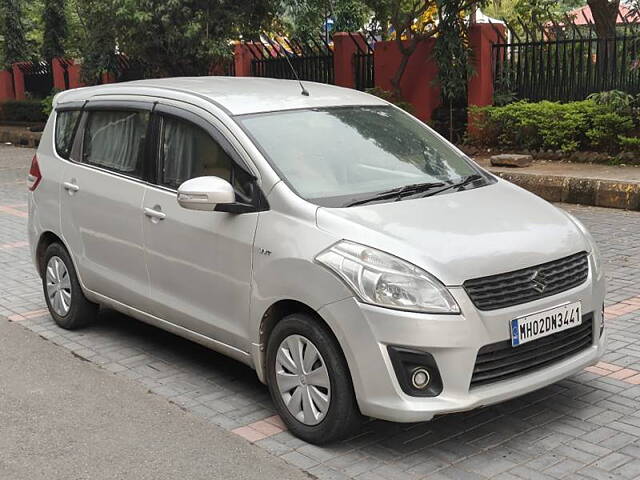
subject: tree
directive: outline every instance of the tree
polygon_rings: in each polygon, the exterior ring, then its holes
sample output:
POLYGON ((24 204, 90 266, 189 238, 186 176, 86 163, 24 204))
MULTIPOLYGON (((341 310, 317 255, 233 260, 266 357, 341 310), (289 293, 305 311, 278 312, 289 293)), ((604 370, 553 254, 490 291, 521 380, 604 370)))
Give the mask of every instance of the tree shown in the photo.
POLYGON ((213 58, 228 55, 231 51, 231 41, 238 38, 253 39, 257 37, 262 27, 270 22, 276 11, 274 0, 256 0, 249 2, 239 2, 235 0, 111 0, 116 5, 112 13, 115 22, 116 42, 119 50, 125 53, 130 58, 143 62, 144 74, 150 76, 201 75, 207 73, 213 58))
POLYGON ((439 30, 434 49, 434 56, 438 66, 438 81, 444 106, 448 111, 448 134, 449 140, 454 141, 454 107, 462 103, 466 108, 467 88, 468 81, 473 69, 469 61, 470 51, 467 26, 461 11, 461 5, 464 0, 437 0, 437 11, 439 30))
POLYGON ((43 22, 42 57, 49 62, 55 57, 62 57, 65 53, 65 43, 68 33, 68 28, 64 0, 45 0, 42 16, 43 22))
POLYGON ((548 22, 564 23, 567 12, 579 6, 583 5, 583 0, 492 0, 487 5, 484 12, 491 17, 504 20, 509 24, 509 26, 519 34, 524 33, 524 24, 533 38, 536 39, 540 31, 540 27, 548 22))
POLYGON ((591 10, 594 21, 596 34, 600 38, 607 38, 615 36, 616 32, 616 26, 620 8, 620 0, 586 0, 591 10))
POLYGON ((285 32, 294 37, 313 37, 323 33, 325 22, 329 19, 334 20, 333 31, 358 31, 366 24, 372 13, 370 9, 363 0, 294 0, 281 3, 281 7, 283 12, 285 32))
POLYGON ((440 26, 436 15, 429 15, 428 12, 437 12, 438 2, 445 4, 450 2, 452 6, 448 11, 453 15, 460 15, 483 3, 482 0, 435 0, 369 0, 368 4, 375 13, 377 22, 381 25, 388 25, 393 31, 393 37, 401 54, 401 61, 391 81, 395 94, 401 98, 401 81, 410 59, 420 43, 437 35, 440 31, 440 26))
POLYGON ((12 64, 29 58, 28 48, 28 44, 25 37, 25 31, 23 23, 23 17, 22 8, 20 0, 2 0, 1 8, 2 12, 2 19, 0 20, 1 28, 4 37, 4 41, 2 45, 3 62, 5 68, 10 68, 12 64))
POLYGON ((117 27, 114 14, 116 7, 116 0, 75 0, 75 15, 80 26, 78 34, 78 50, 82 58, 82 75, 85 82, 91 84, 95 83, 103 72, 115 71, 116 65, 116 35, 117 27))

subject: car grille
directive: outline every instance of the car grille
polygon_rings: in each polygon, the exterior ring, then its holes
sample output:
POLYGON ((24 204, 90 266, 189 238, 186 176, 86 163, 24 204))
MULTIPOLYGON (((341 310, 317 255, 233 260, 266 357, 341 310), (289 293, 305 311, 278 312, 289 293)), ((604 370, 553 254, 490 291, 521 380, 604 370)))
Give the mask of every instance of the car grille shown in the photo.
POLYGON ((593 313, 583 315, 581 325, 530 342, 517 347, 512 347, 511 340, 502 341, 482 347, 478 353, 471 381, 471 387, 474 387, 508 379, 542 368, 563 360, 589 347, 593 341, 593 313))
POLYGON ((584 251, 561 259, 536 266, 501 274, 465 281, 463 287, 476 307, 481 310, 492 310, 520 304, 557 294, 581 284, 586 281, 588 274, 588 257, 584 251))

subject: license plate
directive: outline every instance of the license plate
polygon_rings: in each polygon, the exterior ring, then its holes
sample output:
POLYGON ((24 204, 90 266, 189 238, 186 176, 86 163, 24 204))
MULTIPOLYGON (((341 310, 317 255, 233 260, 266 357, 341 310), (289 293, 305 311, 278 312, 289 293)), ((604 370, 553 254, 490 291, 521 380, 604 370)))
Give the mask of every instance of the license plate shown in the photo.
POLYGON ((582 323, 581 306, 581 302, 578 301, 553 308, 511 320, 510 325, 512 346, 515 347, 534 340, 571 328, 578 326, 582 323))

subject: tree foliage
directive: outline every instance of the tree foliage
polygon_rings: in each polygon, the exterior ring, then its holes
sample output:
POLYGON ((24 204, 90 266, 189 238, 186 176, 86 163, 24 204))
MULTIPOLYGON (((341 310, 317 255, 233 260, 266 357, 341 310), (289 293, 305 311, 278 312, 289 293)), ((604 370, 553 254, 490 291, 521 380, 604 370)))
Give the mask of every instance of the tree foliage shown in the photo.
POLYGON ((438 81, 443 99, 448 103, 452 103, 461 98, 466 98, 468 79, 472 72, 470 61, 470 49, 468 35, 468 29, 464 18, 461 14, 460 4, 465 0, 438 0, 439 34, 436 39, 434 50, 434 56, 438 64, 438 81))
POLYGON ((213 58, 231 54, 231 40, 240 39, 256 39, 265 24, 269 23, 276 14, 276 0, 255 0, 251 2, 240 2, 233 0, 74 0, 76 5, 74 12, 78 19, 80 52, 84 62, 83 68, 88 80, 96 79, 103 71, 116 72, 116 52, 122 52, 131 60, 139 64, 145 76, 163 76, 202 75, 207 73, 213 58))
POLYGON ((75 0, 75 12, 79 26, 78 37, 79 41, 78 50, 82 58, 83 65, 82 70, 83 80, 90 84, 95 83, 102 72, 115 71, 116 67, 116 37, 117 25, 114 14, 115 0, 75 0))
POLYGON ((5 68, 10 68, 11 64, 29 59, 29 46, 25 34, 25 30, 23 22, 23 12, 22 5, 20 0, 2 0, 0 25, 4 40, 2 44, 2 60, 5 68))
POLYGON ((486 14, 496 19, 506 20, 509 25, 517 31, 524 33, 523 25, 527 27, 534 36, 540 33, 538 29, 529 27, 543 25, 544 23, 554 21, 561 22, 565 22, 565 15, 571 10, 584 4, 584 0, 490 0, 484 9, 486 14))
POLYGON ((41 52, 44 59, 48 61, 55 57, 62 57, 65 53, 65 44, 68 33, 67 17, 65 9, 67 3, 63 0, 44 0, 42 16, 43 22, 43 35, 41 52))
POLYGON ((450 141, 454 136, 454 120, 453 116, 454 106, 466 104, 468 80, 473 71, 470 61, 470 49, 467 25, 463 16, 461 5, 465 0, 437 0, 437 9, 439 30, 434 49, 434 57, 438 66, 438 74, 437 78, 443 100, 444 105, 448 110, 447 131, 450 141))
POLYGON ((358 31, 367 23, 372 14, 371 10, 363 0, 292 0, 280 3, 283 16, 282 33, 286 33, 294 37, 304 38, 317 36, 324 33, 324 25, 327 20, 334 21, 332 31, 358 31))
MULTIPOLYGON (((486 7, 486 13, 492 17, 506 20, 510 25, 520 31, 523 30, 519 21, 526 25, 540 25, 551 21, 564 22, 566 14, 570 11, 585 4, 585 0, 491 0, 486 7)), ((616 22, 620 5, 620 0, 587 0, 586 2, 589 6, 593 15, 596 33, 599 37, 604 38, 615 34, 616 22)), ((633 0, 639 5, 638 0, 633 0)))

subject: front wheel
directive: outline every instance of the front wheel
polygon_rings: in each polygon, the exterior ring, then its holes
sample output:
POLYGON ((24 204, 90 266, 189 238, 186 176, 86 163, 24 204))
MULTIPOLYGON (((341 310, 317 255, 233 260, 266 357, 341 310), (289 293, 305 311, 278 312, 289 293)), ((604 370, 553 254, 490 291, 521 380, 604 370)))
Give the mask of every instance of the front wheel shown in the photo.
POLYGON ((308 315, 299 313, 287 316, 276 325, 268 341, 267 354, 267 373, 270 392, 279 414, 291 432, 303 440, 316 444, 323 444, 343 438, 354 432, 360 423, 361 417, 357 406, 349 372, 342 352, 334 337, 315 319, 308 315))

